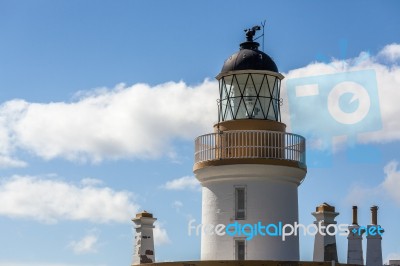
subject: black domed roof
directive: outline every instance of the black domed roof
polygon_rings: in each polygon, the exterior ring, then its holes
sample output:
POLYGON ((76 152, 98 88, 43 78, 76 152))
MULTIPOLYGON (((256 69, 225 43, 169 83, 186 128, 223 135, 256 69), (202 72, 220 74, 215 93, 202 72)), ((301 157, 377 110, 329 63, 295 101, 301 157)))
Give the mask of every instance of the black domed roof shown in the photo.
POLYGON ((229 57, 225 62, 221 70, 221 74, 231 71, 240 70, 266 70, 276 72, 278 72, 278 69, 274 61, 266 54, 258 49, 259 43, 251 41, 247 41, 240 45, 240 50, 229 57))
MULTIPOLYGON (((274 72, 278 72, 278 69, 274 61, 266 54, 258 49, 259 43, 255 42, 253 39, 257 31, 262 29, 257 25, 245 30, 246 36, 246 42, 240 43, 240 50, 236 53, 230 56, 225 62, 222 68, 220 75, 226 73, 230 71, 243 70, 265 70, 274 72)), ((265 23, 261 26, 263 26, 263 32, 265 23)), ((260 36, 258 38, 264 35, 264 33, 260 36)))

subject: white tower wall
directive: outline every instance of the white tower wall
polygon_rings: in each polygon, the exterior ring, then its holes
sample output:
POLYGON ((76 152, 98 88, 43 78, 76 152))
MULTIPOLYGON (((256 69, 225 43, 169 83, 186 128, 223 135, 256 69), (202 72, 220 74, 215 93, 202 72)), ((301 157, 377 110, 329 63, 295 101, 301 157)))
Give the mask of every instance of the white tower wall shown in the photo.
MULTIPOLYGON (((244 164, 240 165, 226 165, 203 168, 195 171, 196 176, 203 185, 202 200, 202 226, 209 224, 213 225, 222 224, 227 225, 236 221, 240 224, 256 224, 260 222, 264 225, 281 222, 285 224, 293 224, 298 221, 298 197, 297 188, 305 172, 299 168, 273 165, 244 164), (235 220, 235 187, 245 187, 245 205, 246 215, 244 220, 235 220)), ((287 237, 284 242, 280 236, 256 236, 245 243, 246 249, 245 260, 299 260, 299 241, 297 236, 287 237)), ((201 245, 201 260, 236 260, 235 247, 235 240, 247 238, 243 236, 225 236, 202 234, 201 245)))

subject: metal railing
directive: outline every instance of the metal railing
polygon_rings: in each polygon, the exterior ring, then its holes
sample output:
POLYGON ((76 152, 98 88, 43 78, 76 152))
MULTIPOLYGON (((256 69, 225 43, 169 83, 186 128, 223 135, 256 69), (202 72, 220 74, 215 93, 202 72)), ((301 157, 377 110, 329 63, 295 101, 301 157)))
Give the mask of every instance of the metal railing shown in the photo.
POLYGON ((262 158, 276 159, 296 161, 305 166, 306 159, 305 156, 305 138, 299 135, 289 133, 273 131, 251 130, 241 131, 243 130, 236 130, 234 131, 227 131, 219 133, 212 133, 200 136, 195 139, 195 163, 212 160, 223 159, 262 158))

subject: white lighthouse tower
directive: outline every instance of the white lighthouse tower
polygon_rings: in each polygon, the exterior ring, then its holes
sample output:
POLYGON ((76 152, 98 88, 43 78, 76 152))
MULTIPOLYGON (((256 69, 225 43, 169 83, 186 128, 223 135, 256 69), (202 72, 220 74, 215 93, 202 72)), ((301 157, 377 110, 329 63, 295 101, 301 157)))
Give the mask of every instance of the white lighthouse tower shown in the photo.
MULTIPOLYGON (((258 49, 259 44, 252 40, 259 26, 246 30, 247 40, 240 45, 240 50, 226 60, 220 73, 217 77, 219 84, 219 108, 218 123, 214 125, 214 132, 197 137, 195 141, 195 157, 194 172, 202 187, 202 225, 208 227, 220 224, 253 225, 268 225, 293 224, 298 221, 298 187, 306 175, 305 152, 305 139, 301 136, 285 132, 286 125, 281 122, 280 107, 280 84, 283 77, 278 71, 276 64, 268 55, 258 49)), ((201 260, 299 260, 299 238, 294 235, 286 237, 284 242, 280 236, 273 236, 275 227, 269 227, 270 235, 255 234, 254 227, 245 226, 241 234, 230 227, 231 234, 220 235, 203 229, 201 239, 201 260), (248 238, 253 233, 253 239, 248 238)))

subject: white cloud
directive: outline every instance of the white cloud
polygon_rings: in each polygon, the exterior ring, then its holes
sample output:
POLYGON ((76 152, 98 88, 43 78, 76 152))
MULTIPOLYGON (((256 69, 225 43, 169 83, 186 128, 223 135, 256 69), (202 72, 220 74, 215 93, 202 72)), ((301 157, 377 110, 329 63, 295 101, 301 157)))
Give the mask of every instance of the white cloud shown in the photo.
POLYGON ((68 247, 72 249, 75 254, 97 253, 98 249, 97 251, 98 238, 97 234, 91 233, 77 241, 71 241, 68 246, 68 247))
POLYGON ((16 176, 0 180, 0 202, 5 202, 8 204, 0 204, 0 215, 18 218, 29 218, 48 223, 54 223, 60 220, 85 220, 97 223, 116 222, 129 223, 132 215, 136 213, 138 209, 138 205, 133 200, 133 194, 126 191, 115 191, 108 187, 96 187, 85 185, 76 185, 59 180, 52 180, 44 178, 25 176, 16 176))
POLYGON ((174 208, 178 213, 183 206, 183 203, 181 201, 177 200, 175 200, 172 205, 173 209, 174 208))
POLYGON ((398 60, 400 60, 400 45, 395 43, 392 44, 388 45, 387 45, 378 53, 378 57, 382 57, 387 60, 394 62, 398 60))
POLYGON ((185 139, 192 140, 196 135, 209 131, 217 117, 217 109, 215 100, 218 94, 218 86, 215 81, 205 81, 197 86, 191 87, 182 82, 170 82, 151 87, 145 84, 138 84, 128 87, 122 84, 111 90, 105 89, 81 93, 77 101, 71 102, 39 103, 31 103, 21 100, 11 100, 0 105, 0 156, 11 158, 19 148, 28 151, 47 160, 60 157, 72 161, 87 162, 99 162, 105 159, 136 158, 153 158, 175 153, 171 143, 175 139, 185 139))
POLYGON ((383 181, 382 186, 387 193, 400 205, 400 195, 399 191, 400 187, 400 172, 398 169, 398 162, 396 161, 390 161, 384 168, 384 172, 386 175, 384 182, 383 181))
POLYGON ((355 205, 359 205, 367 201, 371 204, 376 204, 380 201, 386 197, 393 199, 400 207, 400 196, 399 192, 400 184, 400 171, 398 168, 398 161, 391 161, 385 165, 383 170, 385 174, 384 180, 377 186, 373 187, 367 187, 360 185, 353 185, 348 194, 346 201, 351 204, 355 205))
POLYGON ((158 246, 169 244, 171 243, 171 241, 166 230, 163 226, 163 224, 157 221, 155 222, 154 235, 155 245, 158 246))
MULTIPOLYGON (((210 132, 213 124, 217 119, 218 84, 214 81, 205 80, 204 82, 195 86, 189 86, 183 82, 169 82, 152 87, 146 84, 136 84, 131 86, 119 85, 112 89, 105 88, 78 93, 73 102, 32 103, 21 100, 11 100, 0 104, 0 167, 22 167, 27 164, 18 158, 18 152, 22 150, 47 160, 62 158, 72 161, 97 163, 106 160, 145 158, 157 158, 161 156, 171 156, 172 161, 177 159, 173 144, 174 140, 192 140, 198 135, 210 132)), ((295 116, 295 112, 290 113, 285 83, 292 78, 317 76, 365 70, 374 70, 377 80, 382 128, 375 132, 359 134, 358 141, 365 143, 380 143, 400 140, 400 121, 398 117, 400 106, 398 102, 400 95, 400 66, 394 61, 400 58, 400 44, 391 44, 383 48, 375 57, 362 51, 358 57, 345 60, 334 60, 329 63, 312 62, 308 65, 288 72, 282 84, 282 120, 290 126, 290 115, 295 116), (382 61, 382 57, 391 60, 382 61)), ((308 117, 300 123, 303 130, 320 134, 321 122, 308 117)), ((310 113, 327 108, 327 102, 322 100, 315 105, 301 107, 305 109, 310 109, 310 113)), ((325 145, 316 147, 320 149, 326 149, 325 145)), ((337 125, 326 125, 334 129, 337 125)), ((376 122, 380 119, 378 116, 374 118, 376 122)))
POLYGON ((200 189, 200 184, 198 180, 195 177, 191 176, 185 176, 180 178, 169 181, 168 180, 164 186, 162 187, 168 190, 183 190, 187 189, 198 190, 200 189))
POLYGON ((5 168, 13 168, 26 167, 27 165, 27 163, 23 161, 6 156, 0 154, 0 169, 5 168))
POLYGON ((81 180, 81 184, 85 186, 94 186, 103 184, 103 181, 99 180, 100 179, 90 178, 85 178, 81 180))
POLYGON ((361 205, 363 204, 376 205, 380 203, 376 202, 377 199, 382 200, 381 196, 385 193, 384 192, 380 186, 374 187, 366 187, 362 185, 358 184, 354 184, 356 185, 352 185, 345 200, 350 205, 361 205))

